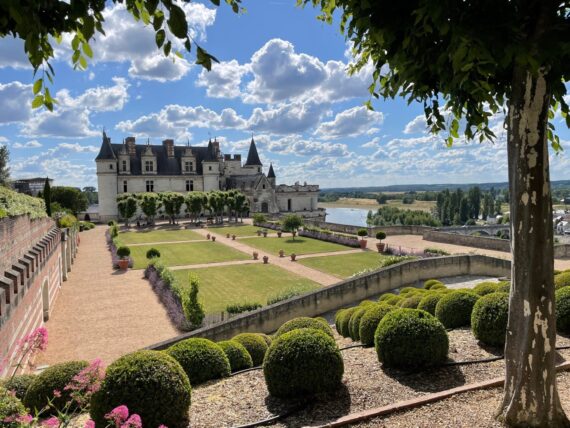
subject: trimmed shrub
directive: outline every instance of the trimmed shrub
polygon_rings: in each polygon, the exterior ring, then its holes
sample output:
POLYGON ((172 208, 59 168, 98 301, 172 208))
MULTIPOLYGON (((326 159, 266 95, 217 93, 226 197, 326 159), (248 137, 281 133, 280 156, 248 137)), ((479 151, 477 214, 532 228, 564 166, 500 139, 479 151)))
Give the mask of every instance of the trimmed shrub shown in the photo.
MULTIPOLYGON (((0 384, 1 386, 14 393, 19 400, 23 400, 24 396, 32 382, 36 379, 36 375, 30 374, 20 374, 6 380, 0 384)), ((0 417, 0 421, 2 420, 0 417)))
POLYGON ((154 248, 150 248, 146 253, 146 258, 148 259, 159 258, 161 255, 160 251, 158 249, 154 248))
POLYGON ((442 283, 436 283, 438 284, 434 284, 431 286, 429 291, 447 290, 447 287, 442 283))
POLYGON ((269 349, 263 365, 264 375, 269 392, 272 396, 285 398, 302 396, 325 392, 334 391, 342 385, 342 378, 344 371, 343 359, 335 342, 332 338, 320 330, 310 329, 297 329, 284 334, 275 341, 269 349))
MULTIPOLYGON (((330 325, 327 319, 321 316, 317 317, 312 318, 314 319, 324 323, 326 326, 330 328, 330 325)), ((332 329, 331 330, 332 332, 332 329)))
POLYGON ((366 229, 362 228, 357 230, 357 234, 358 236, 363 238, 367 236, 368 233, 366 229))
POLYGON ((321 321, 308 317, 298 317, 284 323, 277 331, 273 337, 277 338, 290 331, 301 328, 312 328, 320 330, 332 337, 334 336, 332 329, 326 324, 321 321))
POLYGON ((393 293, 384 293, 379 297, 378 302, 383 302, 393 297, 396 297, 397 295, 393 293))
POLYGON ((137 413, 144 422, 145 426, 156 427, 162 424, 172 428, 184 428, 188 426, 188 413, 191 401, 191 387, 188 377, 179 363, 165 352, 143 350, 131 353, 119 358, 107 368, 105 378, 102 383, 100 390, 92 396, 90 414, 97 427, 105 427, 108 423, 103 416, 119 405, 126 405, 131 413, 137 413))
POLYGON ((415 293, 419 291, 420 289, 417 288, 412 286, 407 286, 400 289, 400 296, 410 293, 415 293))
POLYGON ((262 338, 268 346, 270 346, 273 340, 269 335, 262 333, 254 333, 256 334, 262 338))
POLYGON ((245 347, 238 342, 234 340, 228 340, 226 341, 222 341, 217 343, 226 355, 229 361, 232 373, 235 372, 253 367, 253 362, 251 357, 245 347))
POLYGON ((353 341, 359 341, 359 328, 361 319, 366 312, 367 307, 358 307, 358 309, 354 312, 350 318, 348 326, 349 331, 349 335, 353 341))
POLYGON ((423 289, 429 290, 431 289, 433 285, 440 284, 444 285, 443 284, 441 281, 434 279, 430 279, 425 281, 423 287, 425 288, 423 289))
POLYGON ((439 301, 444 295, 443 293, 437 293, 429 293, 421 298, 420 302, 417 306, 417 309, 423 310, 435 316, 435 312, 436 306, 439 301))
POLYGON ((226 311, 230 314, 237 314, 251 311, 256 310, 262 307, 261 303, 255 302, 244 302, 242 303, 238 303, 230 304, 226 306, 226 311))
POLYGON ((386 238, 386 233, 382 231, 378 231, 375 236, 376 238, 377 239, 381 241, 382 240, 386 238))
POLYGON ((472 292, 462 291, 460 290, 444 295, 436 305, 435 315, 443 324, 447 328, 456 328, 470 325, 472 309, 478 298, 478 296, 472 292))
POLYGON ((246 348, 252 359, 254 366, 260 366, 263 362, 268 346, 265 340, 260 336, 256 334, 252 333, 241 333, 231 339, 236 341, 246 348))
POLYGON ((471 325, 473 334, 475 338, 486 345, 495 346, 503 346, 505 342, 506 331, 507 327, 509 303, 509 297, 507 293, 495 293, 488 294, 479 299, 475 304, 471 316, 471 325))
POLYGON ((399 307, 403 308, 416 309, 420 301, 422 300, 423 296, 422 294, 414 294, 409 297, 407 297, 402 301, 399 303, 399 307))
POLYGON ((411 370, 440 365, 447 359, 449 342, 445 328, 435 317, 424 311, 413 309, 398 309, 387 313, 379 324, 375 334, 375 346, 379 361, 386 367, 396 368, 406 370, 411 370))
POLYGON ((557 331, 562 333, 569 334, 570 332, 570 287, 564 287, 559 289, 555 292, 556 300, 556 323, 557 331))
POLYGON ((473 292, 480 296, 484 296, 498 291, 498 284, 499 283, 486 281, 487 282, 482 282, 477 284, 473 289, 473 292))
POLYGON ((359 335, 361 343, 366 346, 374 346, 374 335, 378 325, 382 319, 387 313, 396 309, 395 307, 384 303, 379 303, 372 307, 366 308, 366 312, 360 321, 359 331, 359 335))
POLYGON ((22 426, 22 424, 18 422, 5 422, 9 418, 16 418, 19 416, 23 416, 27 413, 25 408, 21 401, 8 390, 0 386, 0 426, 7 428, 18 428, 22 426))
POLYGON ((510 293, 510 289, 511 285, 510 281, 501 281, 498 283, 497 292, 501 292, 510 293))
POLYGON ((122 259, 126 258, 130 256, 130 248, 126 246, 121 246, 119 247, 118 247, 116 252, 118 257, 122 259))
POLYGON ((207 339, 201 338, 191 338, 179 342, 169 347, 166 352, 176 360, 178 361, 188 376, 191 385, 199 384, 212 379, 216 379, 229 376, 231 370, 229 361, 222 348, 215 343, 207 339))
POLYGON ((396 306, 402 301, 404 300, 404 297, 397 295, 395 295, 383 301, 385 302, 384 303, 391 305, 396 306))
POLYGON ((337 330, 340 335, 344 337, 350 337, 350 333, 349 326, 350 319, 355 311, 359 309, 358 307, 353 307, 351 308, 345 309, 343 313, 340 315, 339 320, 339 324, 340 330, 337 330))
POLYGON ((556 291, 557 290, 564 287, 570 286, 570 271, 565 271, 563 272, 558 274, 554 276, 554 281, 556 291))
POLYGON ((340 322, 341 316, 344 312, 347 309, 340 309, 335 313, 335 317, 334 319, 336 331, 340 333, 340 322))
POLYGON ((371 305, 378 303, 370 300, 364 300, 363 302, 362 300, 358 306, 361 307, 363 307, 371 305))
POLYGON ((87 361, 72 361, 54 365, 49 367, 37 376, 29 386, 23 400, 24 405, 33 413, 47 407, 47 411, 43 412, 41 416, 56 415, 58 410, 63 410, 69 400, 71 400, 70 392, 64 389, 78 373, 88 366, 87 361), (53 390, 61 391, 61 397, 54 397, 53 390), (50 400, 51 404, 47 402, 50 400))

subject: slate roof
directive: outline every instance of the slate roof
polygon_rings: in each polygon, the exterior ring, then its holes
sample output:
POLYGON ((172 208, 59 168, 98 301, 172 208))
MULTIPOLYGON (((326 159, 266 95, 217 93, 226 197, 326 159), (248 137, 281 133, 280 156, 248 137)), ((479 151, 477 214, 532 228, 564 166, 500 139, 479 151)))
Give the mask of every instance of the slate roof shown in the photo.
POLYGON ((276 178, 274 170, 272 164, 270 164, 270 166, 267 176, 267 178, 276 178))
POLYGON ((259 157, 255 143, 253 138, 252 138, 245 166, 262 166, 262 164, 259 157))
POLYGON ((106 136, 105 132, 103 132, 103 139, 101 147, 99 153, 96 158, 95 160, 115 160, 117 159, 112 147, 111 143, 111 139, 106 136))

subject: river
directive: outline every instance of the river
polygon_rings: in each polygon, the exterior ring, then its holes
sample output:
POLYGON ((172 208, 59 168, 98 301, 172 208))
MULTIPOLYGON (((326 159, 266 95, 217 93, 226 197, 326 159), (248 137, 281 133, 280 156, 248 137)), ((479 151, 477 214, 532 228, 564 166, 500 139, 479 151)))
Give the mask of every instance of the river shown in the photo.
POLYGON ((327 222, 334 223, 358 226, 367 226, 366 222, 367 216, 369 209, 349 208, 343 208, 337 207, 333 208, 329 207, 326 207, 326 214, 327 212, 326 220, 327 222))

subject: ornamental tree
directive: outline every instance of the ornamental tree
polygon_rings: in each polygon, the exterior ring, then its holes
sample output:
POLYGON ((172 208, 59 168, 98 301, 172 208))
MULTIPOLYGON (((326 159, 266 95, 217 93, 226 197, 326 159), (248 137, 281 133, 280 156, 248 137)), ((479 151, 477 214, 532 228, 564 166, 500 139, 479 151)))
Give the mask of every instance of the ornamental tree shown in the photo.
POLYGON ((184 204, 185 200, 184 196, 182 194, 175 192, 165 192, 160 194, 165 213, 169 216, 169 223, 176 224, 176 219, 179 214, 183 204, 184 204))
POLYGON ((117 204, 119 213, 121 217, 125 222, 125 227, 129 227, 129 220, 136 214, 137 208, 137 199, 130 194, 124 194, 117 198, 117 204))
POLYGON ((148 192, 141 195, 137 195, 140 199, 140 205, 141 209, 147 218, 147 222, 150 226, 154 224, 154 218, 157 214, 161 206, 161 201, 159 195, 155 193, 148 192))
POLYGON ((570 127, 569 107, 564 99, 570 68, 570 2, 549 0, 510 0, 476 1, 452 0, 372 1, 350 0, 297 0, 301 4, 312 3, 323 11, 321 19, 332 23, 333 16, 340 16, 340 27, 351 43, 356 60, 353 71, 372 63, 374 70, 370 92, 375 97, 393 98, 397 96, 423 104, 427 125, 433 133, 444 133, 448 146, 460 137, 481 142, 496 139, 488 121, 495 114, 506 113, 507 145, 512 247, 512 283, 505 352, 506 362, 506 378, 503 401, 497 414, 498 418, 511 426, 546 427, 569 427, 570 423, 562 410, 556 385, 555 356, 556 327, 553 276, 553 242, 551 190, 549 172, 549 142, 556 152, 561 148, 552 121, 558 109, 570 127))
POLYGON ((303 225, 303 219, 298 215, 294 214, 290 214, 285 217, 282 222, 282 229, 287 232, 291 232, 294 241, 298 229, 303 225))

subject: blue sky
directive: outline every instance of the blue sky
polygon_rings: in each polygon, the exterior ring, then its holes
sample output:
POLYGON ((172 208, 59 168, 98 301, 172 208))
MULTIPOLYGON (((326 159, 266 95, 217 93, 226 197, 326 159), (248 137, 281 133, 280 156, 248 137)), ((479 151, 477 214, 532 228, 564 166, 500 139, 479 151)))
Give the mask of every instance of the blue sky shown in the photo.
MULTIPOLYGON (((140 144, 149 140, 157 145, 165 138, 174 138, 177 144, 205 145, 210 136, 220 139, 224 153, 245 153, 253 132, 265 168, 273 161, 279 184, 306 181, 326 187, 377 186, 397 184, 507 181, 505 136, 502 116, 495 116, 492 123, 498 137, 494 144, 458 142, 451 150, 445 147, 441 138, 427 134, 420 106, 399 100, 375 101, 373 113, 363 108, 371 78, 371 66, 349 77, 345 70, 351 60, 347 44, 336 25, 330 26, 315 19, 317 12, 311 8, 296 8, 294 0, 243 0, 248 13, 237 16, 225 5, 217 9, 209 2, 193 2, 184 6, 195 39, 221 61, 209 73, 194 64, 192 55, 174 62, 157 52, 152 31, 129 18, 121 6, 112 6, 105 12, 107 37, 99 36, 93 44, 94 58, 87 71, 75 71, 70 67, 69 39, 56 49, 56 81, 51 91, 59 102, 53 113, 30 109, 32 74, 19 40, 0 38, 0 143, 10 146, 12 177, 51 176, 58 185, 96 186, 94 159, 99 149, 103 128, 115 143, 132 134, 140 144)), ((552 179, 570 179, 570 163, 567 153, 552 157, 552 179)), ((570 134, 557 116, 555 121, 564 145, 569 146, 570 134)))

